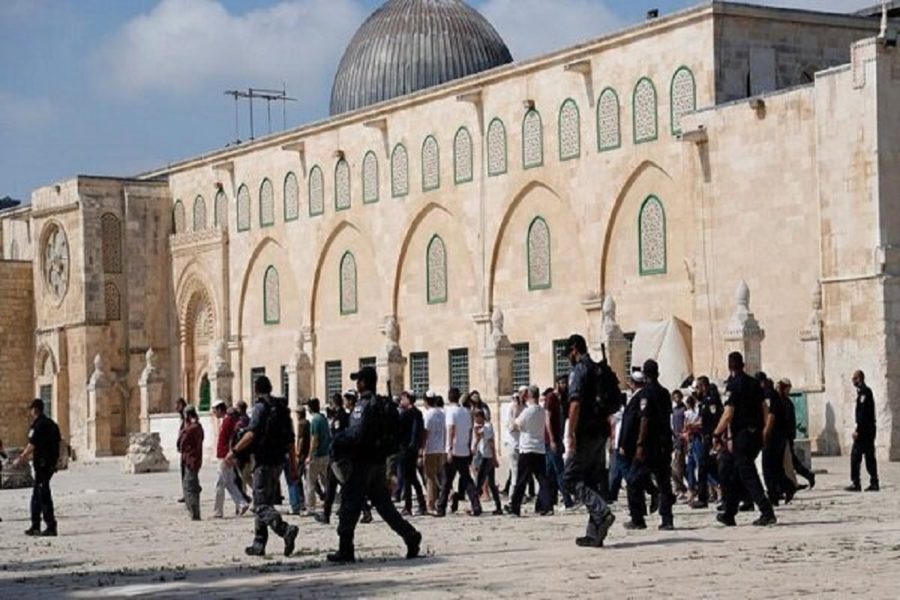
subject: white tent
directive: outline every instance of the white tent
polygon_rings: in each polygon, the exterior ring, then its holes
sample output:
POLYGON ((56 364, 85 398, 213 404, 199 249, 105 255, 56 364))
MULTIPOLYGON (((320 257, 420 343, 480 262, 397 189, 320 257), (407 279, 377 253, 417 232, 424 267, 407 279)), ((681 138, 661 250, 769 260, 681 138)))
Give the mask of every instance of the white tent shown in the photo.
POLYGON ((643 322, 638 325, 632 347, 632 367, 640 367, 645 360, 652 359, 658 361, 660 372, 660 383, 670 390, 678 389, 685 380, 693 373, 691 335, 691 326, 678 319, 673 317, 665 321, 643 322))

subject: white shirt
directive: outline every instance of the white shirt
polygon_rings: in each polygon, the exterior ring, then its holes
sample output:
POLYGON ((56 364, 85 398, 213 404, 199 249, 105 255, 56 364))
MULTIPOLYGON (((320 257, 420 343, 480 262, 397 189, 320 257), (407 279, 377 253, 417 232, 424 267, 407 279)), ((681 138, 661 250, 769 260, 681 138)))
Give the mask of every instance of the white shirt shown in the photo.
POLYGON ((685 426, 696 424, 700 422, 700 415, 698 409, 687 409, 684 416, 685 420, 685 426))
POLYGON ((516 420, 517 403, 513 400, 511 400, 503 405, 502 413, 503 441, 505 446, 513 450, 518 449, 519 439, 520 435, 518 431, 511 431, 511 424, 516 420))
POLYGON ((446 443, 445 442, 445 416, 443 410, 436 408, 427 408, 424 414, 424 427, 428 433, 424 451, 426 455, 431 454, 441 454, 445 452, 446 443))
MULTIPOLYGON (((494 431, 492 425, 486 421, 483 425, 481 437, 478 440, 476 451, 485 459, 490 459, 494 458, 492 447, 492 442, 494 439, 494 431)), ((479 428, 476 424, 475 429, 479 428)))
POLYGON ((470 446, 472 423, 471 416, 468 410, 458 405, 451 404, 445 411, 447 437, 446 442, 446 451, 457 457, 468 457, 471 453, 470 446), (451 445, 454 441, 450 433, 451 426, 455 426, 455 442, 451 448, 451 445))
POLYGON ((520 431, 519 442, 519 449, 520 453, 530 453, 545 454, 545 419, 546 411, 538 405, 528 405, 522 412, 516 420, 518 426, 520 431))

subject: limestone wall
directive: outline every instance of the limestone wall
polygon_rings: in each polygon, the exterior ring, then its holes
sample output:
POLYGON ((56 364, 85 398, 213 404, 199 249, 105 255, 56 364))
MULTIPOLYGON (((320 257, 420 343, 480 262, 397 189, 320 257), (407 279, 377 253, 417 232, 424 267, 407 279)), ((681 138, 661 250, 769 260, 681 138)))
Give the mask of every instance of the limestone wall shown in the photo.
POLYGON ((30 207, 20 207, 0 212, 0 260, 31 260, 33 256, 32 233, 29 217, 30 207))
POLYGON ((33 397, 32 367, 34 354, 34 295, 30 261, 0 261, 0 339, 0 381, 2 385, 0 396, 0 438, 8 448, 25 444, 29 422, 28 403, 33 397))

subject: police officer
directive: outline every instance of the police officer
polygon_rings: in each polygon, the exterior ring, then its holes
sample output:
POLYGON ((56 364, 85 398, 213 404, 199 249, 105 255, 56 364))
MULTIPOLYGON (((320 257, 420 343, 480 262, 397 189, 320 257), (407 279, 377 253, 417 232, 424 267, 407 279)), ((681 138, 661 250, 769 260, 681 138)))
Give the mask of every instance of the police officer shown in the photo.
POLYGON ((44 402, 40 399, 34 399, 30 406, 33 421, 28 434, 28 444, 14 464, 15 467, 22 467, 33 455, 34 484, 31 502, 31 527, 24 533, 29 536, 57 537, 57 522, 55 516, 50 481, 55 471, 59 460, 61 436, 57 424, 44 414, 44 402), (42 515, 47 527, 42 532, 40 527, 42 515))
POLYGON ((247 431, 226 458, 229 464, 234 464, 235 455, 250 449, 255 460, 252 481, 255 518, 255 534, 253 544, 244 550, 248 556, 263 556, 268 539, 268 528, 284 539, 284 556, 290 556, 293 552, 299 529, 284 522, 280 514, 274 507, 277 500, 280 475, 287 455, 292 479, 296 480, 298 476, 298 463, 293 426, 286 400, 271 396, 272 386, 268 377, 262 376, 255 381, 254 388, 257 398, 252 411, 247 431))
POLYGON ((876 424, 876 419, 874 397, 871 390, 865 383, 865 374, 861 371, 855 371, 852 380, 857 392, 855 415, 856 428, 853 434, 853 443, 851 455, 851 478, 852 484, 845 490, 857 492, 861 491, 860 468, 863 457, 865 458, 866 468, 870 478, 870 484, 865 491, 876 491, 880 489, 875 452, 876 424))
POLYGON ((787 444, 787 411, 784 405, 784 401, 774 388, 774 383, 762 371, 755 375, 763 391, 764 401, 767 411, 767 419, 764 427, 762 459, 763 475, 769 500, 776 507, 783 498, 786 504, 791 501, 796 492, 796 487, 786 474, 784 465, 785 451, 787 444))
POLYGON ((674 530, 672 507, 675 500, 671 485, 671 457, 673 449, 670 393, 658 382, 659 368, 655 360, 646 360, 642 368, 645 383, 631 400, 623 417, 623 436, 628 443, 633 443, 631 463, 626 479, 628 483, 628 499, 631 521, 625 524, 625 529, 644 529, 645 495, 652 486, 651 477, 655 478, 658 489, 660 523, 659 530, 674 530))
POLYGON ((761 511, 761 516, 753 524, 757 526, 774 525, 777 521, 771 504, 765 494, 755 463, 763 444, 763 429, 767 417, 762 389, 756 380, 745 373, 743 357, 740 352, 732 352, 727 359, 731 375, 726 386, 727 397, 723 414, 713 436, 721 442, 725 442, 725 435, 730 431, 731 451, 723 451, 720 460, 720 471, 725 498, 724 511, 717 514, 717 520, 727 526, 736 526, 735 517, 745 491, 761 511))
POLYGON ((571 496, 580 500, 588 511, 589 517, 585 535, 576 539, 576 545, 584 547, 601 547, 615 518, 600 493, 600 486, 604 473, 606 440, 608 436, 608 426, 598 402, 598 367, 588 354, 585 338, 575 333, 567 341, 568 357, 573 368, 569 378, 568 393, 568 413, 569 427, 566 443, 566 456, 563 482, 571 496))
POLYGON ((419 556, 422 535, 402 517, 392 503, 386 480, 386 459, 396 451, 397 439, 390 440, 390 432, 398 433, 399 417, 395 407, 390 400, 376 397, 377 373, 373 367, 364 367, 358 372, 351 374, 351 379, 355 381, 360 397, 350 416, 349 426, 333 440, 333 455, 350 471, 341 473, 344 480, 337 532, 339 537, 339 551, 327 555, 327 561, 338 563, 355 563, 354 540, 355 529, 367 497, 383 519, 406 543, 408 560, 419 556))

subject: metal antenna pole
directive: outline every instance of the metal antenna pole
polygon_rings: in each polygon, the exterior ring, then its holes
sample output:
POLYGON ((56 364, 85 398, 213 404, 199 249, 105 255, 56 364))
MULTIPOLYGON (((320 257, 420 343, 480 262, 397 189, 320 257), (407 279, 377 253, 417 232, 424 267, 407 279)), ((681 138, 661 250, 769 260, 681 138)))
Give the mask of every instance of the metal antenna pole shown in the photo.
POLYGON ((255 138, 254 126, 253 109, 253 100, 254 96, 252 87, 248 90, 248 95, 250 107, 250 138, 252 142, 255 138))

